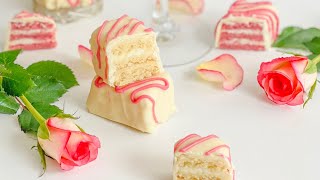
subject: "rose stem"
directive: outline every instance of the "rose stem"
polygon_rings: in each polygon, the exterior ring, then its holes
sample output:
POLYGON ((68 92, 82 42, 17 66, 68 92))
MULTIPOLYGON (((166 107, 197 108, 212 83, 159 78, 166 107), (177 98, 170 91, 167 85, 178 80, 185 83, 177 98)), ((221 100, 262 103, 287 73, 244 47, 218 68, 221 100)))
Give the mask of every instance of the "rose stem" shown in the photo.
POLYGON ((24 104, 25 106, 30 112, 38 122, 40 124, 44 124, 46 120, 32 105, 27 98, 23 95, 21 96, 20 97, 20 98, 24 104))
POLYGON ((38 136, 43 139, 49 139, 50 135, 50 133, 46 124, 46 120, 32 105, 27 98, 23 95, 19 97, 21 99, 25 106, 37 121, 39 124, 38 136), (41 131, 40 136, 39 133, 40 129, 41 131))

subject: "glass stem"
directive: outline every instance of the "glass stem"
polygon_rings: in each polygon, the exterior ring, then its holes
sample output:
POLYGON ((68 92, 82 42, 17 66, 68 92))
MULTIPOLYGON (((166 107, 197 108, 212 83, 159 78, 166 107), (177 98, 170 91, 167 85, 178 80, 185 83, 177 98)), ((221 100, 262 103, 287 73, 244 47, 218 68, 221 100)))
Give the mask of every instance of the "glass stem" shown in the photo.
POLYGON ((168 2, 168 1, 169 0, 154 0, 154 5, 153 18, 154 22, 158 24, 162 24, 169 20, 168 2))

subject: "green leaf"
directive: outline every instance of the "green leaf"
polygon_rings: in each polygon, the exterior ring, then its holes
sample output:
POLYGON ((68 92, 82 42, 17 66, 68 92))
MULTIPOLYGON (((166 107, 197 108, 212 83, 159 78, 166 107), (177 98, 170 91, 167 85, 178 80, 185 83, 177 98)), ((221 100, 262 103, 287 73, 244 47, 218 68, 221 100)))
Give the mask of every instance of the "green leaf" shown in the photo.
POLYGON ((51 77, 42 76, 44 77, 36 76, 35 76, 32 78, 36 86, 35 86, 31 88, 24 94, 28 99, 31 103, 41 102, 50 104, 57 101, 63 94, 67 92, 66 88, 59 82, 55 79, 51 77))
MULTIPOLYGON (((37 133, 39 127, 39 123, 37 121, 28 110, 23 110, 23 111, 19 116, 18 118, 21 129, 23 131, 26 133, 37 133)), ((62 110, 57 107, 57 106, 45 104, 43 103, 34 103, 33 106, 45 119, 47 119, 56 115, 62 113, 62 110)))
POLYGON ((320 29, 314 28, 305 29, 301 30, 301 29, 294 27, 290 27, 292 28, 291 30, 286 28, 281 34, 277 41, 273 44, 273 47, 285 48, 289 48, 298 49, 307 50, 307 48, 304 44, 304 43, 309 42, 313 39, 317 37, 320 37, 320 29))
POLYGON ((10 72, 4 65, 0 64, 0 75, 7 73, 11 73, 10 72))
POLYGON ((41 177, 45 172, 47 167, 46 163, 45 152, 40 145, 38 141, 37 145, 37 149, 40 157, 43 170, 43 173, 39 176, 41 177))
POLYGON ((4 92, 0 92, 0 113, 5 114, 16 114, 16 113, 18 110, 20 105, 17 103, 13 97, 9 96, 4 92))
POLYGON ((68 89, 74 86, 79 85, 71 69, 67 66, 61 63, 53 61, 43 61, 32 64, 27 69, 27 71, 31 74, 37 76, 44 76, 51 77, 57 80, 62 84, 64 85, 66 89, 68 89))
POLYGON ((308 50, 314 54, 320 54, 320 37, 317 37, 313 39, 309 42, 305 42, 304 44, 308 49, 308 50))
POLYGON ((285 39, 291 35, 299 31, 303 30, 302 28, 294 26, 291 26, 284 28, 281 33, 278 37, 276 41, 274 42, 272 46, 277 47, 282 43, 284 39, 285 39))
POLYGON ((304 108, 307 103, 311 100, 314 94, 315 89, 317 84, 317 81, 315 81, 310 90, 308 93, 308 97, 306 101, 304 102, 303 107, 304 108))
POLYGON ((5 65, 5 66, 11 64, 16 60, 17 56, 21 53, 21 49, 17 50, 15 50, 0 52, 0 64, 5 65))
POLYGON ((20 96, 24 93, 30 88, 34 85, 33 81, 32 81, 30 76, 26 70, 21 66, 16 64, 11 64, 7 66, 7 69, 10 70, 10 73, 4 73, 3 75, 3 79, 2 86, 4 90, 8 95, 15 96, 20 96))

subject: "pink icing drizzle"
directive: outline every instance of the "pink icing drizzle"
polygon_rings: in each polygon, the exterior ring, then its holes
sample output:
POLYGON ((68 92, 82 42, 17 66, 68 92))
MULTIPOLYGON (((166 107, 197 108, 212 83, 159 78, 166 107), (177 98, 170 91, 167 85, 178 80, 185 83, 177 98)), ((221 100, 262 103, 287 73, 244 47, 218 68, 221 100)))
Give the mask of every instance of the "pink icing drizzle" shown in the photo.
POLYGON ((192 148, 210 139, 215 138, 219 138, 215 135, 211 135, 204 137, 197 140, 190 144, 179 150, 179 152, 186 152, 192 148))
POLYGON ((194 138, 195 137, 201 137, 199 135, 195 134, 191 134, 182 139, 177 142, 174 148, 174 152, 176 152, 179 147, 184 143, 190 139, 194 138))
POLYGON ((77 0, 73 2, 73 0, 68 0, 69 5, 72 7, 76 7, 80 4, 80 0, 77 0))
POLYGON ((98 46, 96 55, 97 57, 99 69, 101 69, 101 53, 100 55, 101 48, 100 41, 102 33, 105 27, 108 22, 107 19, 101 26, 98 32, 97 38, 96 41, 98 42, 96 42, 98 46))
POLYGON ((161 81, 165 84, 160 84, 154 83, 145 85, 137 88, 138 89, 133 90, 130 96, 131 102, 135 104, 139 103, 140 101, 144 99, 148 99, 152 104, 152 109, 153 117, 155 122, 158 123, 158 122, 155 111, 155 101, 151 96, 147 95, 141 95, 137 97, 136 98, 136 94, 147 89, 154 88, 158 88, 163 90, 167 90, 169 87, 169 83, 166 79, 158 77, 153 77, 155 78, 151 78, 140 81, 120 87, 115 87, 115 91, 118 93, 123 93, 128 90, 144 84, 149 82, 156 81, 161 81))
MULTIPOLYGON (((129 22, 125 24, 121 27, 118 27, 118 23, 119 25, 124 19, 128 17, 127 15, 124 15, 115 21, 111 28, 107 31, 106 35, 105 44, 107 44, 112 40, 124 34, 123 34, 133 21, 136 20, 137 22, 129 31, 127 34, 127 35, 131 35, 135 33, 140 25, 144 25, 144 23, 136 19, 132 18, 129 22), (120 29, 114 34, 116 35, 112 36, 112 35, 118 28, 120 29)), ((99 68, 100 70, 101 68, 101 53, 100 55, 101 47, 101 37, 106 26, 109 21, 105 21, 101 26, 98 32, 96 42, 98 46, 96 54, 98 62, 99 68)), ((105 72, 105 77, 107 80, 108 76, 108 73, 109 67, 107 55, 106 55, 105 59, 106 63, 105 72)), ((154 31, 150 28, 148 28, 143 30, 145 32, 149 32, 154 31)), ((103 51, 105 51, 105 48, 103 48, 103 51)))
POLYGON ((100 77, 98 77, 95 81, 95 85, 96 87, 101 88, 105 86, 106 84, 106 83, 102 81, 104 80, 100 77))

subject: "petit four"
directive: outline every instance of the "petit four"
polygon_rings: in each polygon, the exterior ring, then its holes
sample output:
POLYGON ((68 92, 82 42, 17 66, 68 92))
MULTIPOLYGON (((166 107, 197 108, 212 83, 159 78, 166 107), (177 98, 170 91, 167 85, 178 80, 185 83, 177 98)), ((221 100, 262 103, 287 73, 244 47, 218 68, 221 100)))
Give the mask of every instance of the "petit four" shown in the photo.
POLYGON ((169 6, 170 10, 172 10, 184 13, 195 15, 197 15, 203 12, 204 7, 205 3, 204 0, 169 0, 169 6))
POLYGON ((65 8, 69 8, 82 7, 89 6, 95 1, 93 0, 35 0, 38 4, 46 8, 46 9, 53 10, 61 9, 65 8))
POLYGON ((108 119, 137 129, 143 132, 152 133, 159 124, 166 122, 171 114, 175 111, 174 96, 174 90, 172 81, 168 73, 162 73, 162 74, 155 76, 123 86, 116 87, 112 87, 104 82, 100 76, 96 76, 92 83, 91 90, 87 102, 87 107, 89 112, 108 119))
POLYGON ((156 33, 150 28, 145 27, 143 22, 125 15, 116 20, 106 21, 94 31, 90 40, 91 50, 93 53, 93 63, 96 74, 104 80, 108 85, 113 87, 118 86, 122 86, 162 73, 163 69, 159 54, 159 49, 156 42, 156 33))
POLYGON ((9 33, 5 46, 5 50, 19 49, 30 50, 40 49, 53 48, 57 46, 56 37, 56 25, 53 19, 39 14, 27 12, 28 11, 23 11, 18 14, 11 20, 10 24, 9 33))
POLYGON ((174 151, 174 162, 173 179, 176 180, 233 180, 235 175, 231 160, 230 147, 226 144, 218 137, 214 135, 210 135, 205 137, 202 137, 196 134, 191 134, 180 140, 175 144, 174 151))
POLYGON ((229 91, 233 90, 242 83, 243 79, 243 76, 244 72, 242 68, 238 63, 237 61, 232 55, 228 54, 223 54, 218 57, 210 61, 202 63, 197 67, 197 71, 201 78, 205 80, 213 82, 222 83, 225 90, 229 90, 229 91))
POLYGON ((276 39, 278 35, 279 27, 279 20, 278 15, 276 11, 271 2, 264 1, 256 2, 248 2, 245 0, 237 0, 231 7, 228 12, 218 23, 216 27, 215 36, 215 46, 219 48, 226 49, 256 50, 265 50, 271 47, 271 45, 276 39))

